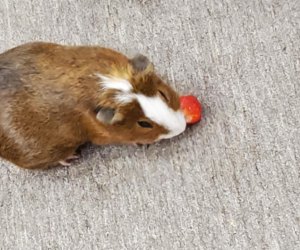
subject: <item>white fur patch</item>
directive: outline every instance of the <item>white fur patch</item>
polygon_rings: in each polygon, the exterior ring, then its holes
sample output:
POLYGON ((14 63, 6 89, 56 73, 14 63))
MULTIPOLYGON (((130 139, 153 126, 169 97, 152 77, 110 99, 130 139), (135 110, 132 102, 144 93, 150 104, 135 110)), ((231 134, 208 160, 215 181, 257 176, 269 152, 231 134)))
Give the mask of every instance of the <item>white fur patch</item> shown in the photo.
POLYGON ((101 79, 101 87, 104 89, 113 89, 118 90, 124 92, 129 92, 133 89, 131 84, 128 80, 115 77, 109 77, 99 74, 96 75, 101 79))
POLYGON ((186 126, 186 122, 183 113, 180 111, 175 111, 168 106, 159 96, 152 97, 144 96, 146 95, 137 94, 136 97, 146 117, 147 117, 153 121, 169 130, 168 134, 161 135, 157 140, 163 139, 167 139, 176 136, 180 134, 185 130, 186 126))
POLYGON ((128 93, 120 93, 116 95, 116 98, 115 98, 118 103, 123 104, 127 104, 133 101, 135 98, 134 94, 128 93))

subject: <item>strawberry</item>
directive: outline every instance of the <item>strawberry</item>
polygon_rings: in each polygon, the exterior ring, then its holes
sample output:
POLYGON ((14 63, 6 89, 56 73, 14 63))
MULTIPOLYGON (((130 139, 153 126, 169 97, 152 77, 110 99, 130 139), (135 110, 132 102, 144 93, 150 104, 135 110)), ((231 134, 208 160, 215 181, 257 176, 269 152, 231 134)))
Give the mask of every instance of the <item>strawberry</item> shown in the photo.
POLYGON ((194 124, 200 121, 201 119, 202 113, 202 109, 201 104, 197 99, 195 96, 189 95, 187 96, 181 96, 180 99, 180 107, 185 116, 185 117, 187 124, 194 124))

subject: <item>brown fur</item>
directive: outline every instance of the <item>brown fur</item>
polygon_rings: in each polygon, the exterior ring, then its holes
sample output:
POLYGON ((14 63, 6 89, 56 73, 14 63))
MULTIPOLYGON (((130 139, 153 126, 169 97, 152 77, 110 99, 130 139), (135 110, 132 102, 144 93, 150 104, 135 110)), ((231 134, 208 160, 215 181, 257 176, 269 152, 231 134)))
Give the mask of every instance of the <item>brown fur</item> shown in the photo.
POLYGON ((137 102, 133 102, 127 105, 121 105, 113 98, 116 94, 115 90, 101 91, 98 78, 94 73, 100 73, 127 79, 132 83, 135 92, 140 92, 149 96, 160 94, 165 101, 175 110, 179 110, 179 99, 177 93, 160 79, 153 71, 153 65, 145 61, 139 56, 135 61, 113 50, 99 47, 69 46, 47 43, 30 43, 11 49, 0 55, 0 156, 21 167, 32 169, 52 166, 72 155, 81 144, 88 142, 101 145, 115 143, 152 143, 161 133, 166 133, 166 129, 156 124, 151 124, 155 127, 151 129, 140 128, 136 122, 140 120, 147 120, 137 102), (112 124, 102 124, 96 117, 98 107, 107 107, 115 109, 118 114, 118 119, 112 124))

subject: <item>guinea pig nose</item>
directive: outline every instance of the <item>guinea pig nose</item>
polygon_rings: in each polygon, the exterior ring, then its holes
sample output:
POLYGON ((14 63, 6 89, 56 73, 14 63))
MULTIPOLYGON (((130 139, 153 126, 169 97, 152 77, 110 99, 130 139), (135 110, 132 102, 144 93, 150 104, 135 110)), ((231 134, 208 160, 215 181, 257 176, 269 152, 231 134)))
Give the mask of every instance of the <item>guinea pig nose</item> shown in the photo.
POLYGON ((190 125, 194 124, 200 121, 202 117, 202 108, 201 104, 195 96, 189 95, 187 96, 181 96, 180 99, 180 108, 183 113, 184 113, 185 119, 187 124, 190 125))

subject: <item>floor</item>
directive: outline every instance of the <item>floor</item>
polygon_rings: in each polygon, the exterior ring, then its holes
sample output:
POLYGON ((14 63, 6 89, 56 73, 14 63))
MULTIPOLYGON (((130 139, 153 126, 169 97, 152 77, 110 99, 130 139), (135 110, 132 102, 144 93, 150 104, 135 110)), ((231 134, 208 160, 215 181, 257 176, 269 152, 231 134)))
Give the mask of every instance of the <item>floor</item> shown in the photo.
POLYGON ((169 83, 182 94, 194 94, 202 101, 205 115, 201 123, 189 129, 181 136, 146 147, 113 146, 99 147, 89 146, 83 150, 83 158, 71 167, 35 172, 22 170, 0 160, 0 249, 208 249, 300 249, 300 0, 256 0, 250 1, 228 0, 131 0, 123 1, 101 0, 51 0, 47 1, 29 0, 0 0, 0 52, 26 42, 40 40, 68 44, 94 44, 110 47, 129 55, 139 52, 151 58, 158 72, 168 79, 169 83))

